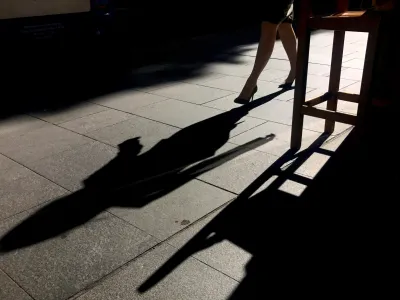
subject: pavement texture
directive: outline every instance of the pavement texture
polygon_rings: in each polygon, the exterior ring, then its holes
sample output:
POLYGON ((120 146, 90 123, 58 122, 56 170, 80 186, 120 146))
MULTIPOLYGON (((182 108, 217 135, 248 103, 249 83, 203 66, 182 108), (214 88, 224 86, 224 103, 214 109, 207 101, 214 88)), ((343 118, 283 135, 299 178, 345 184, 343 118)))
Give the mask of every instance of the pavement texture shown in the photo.
MULTIPOLYGON (((44 107, 0 120, 0 229, 1 243, 0 266, 0 299, 61 299, 93 300, 108 299, 214 299, 256 299, 245 295, 244 288, 253 279, 262 286, 268 282, 284 295, 283 278, 303 275, 285 271, 286 264, 275 260, 268 264, 260 258, 261 249, 278 247, 285 254, 288 250, 280 246, 271 230, 265 229, 261 223, 266 222, 269 228, 284 228, 285 224, 265 211, 266 195, 286 201, 299 198, 331 157, 321 153, 310 154, 295 168, 291 179, 280 182, 279 170, 291 169, 297 163, 290 159, 284 160, 289 150, 294 90, 282 91, 277 87, 287 76, 289 64, 282 44, 277 40, 272 58, 261 76, 255 101, 250 106, 240 106, 233 101, 240 91, 253 64, 257 43, 253 42, 224 48, 208 61, 204 56, 178 62, 155 63, 132 71, 122 88, 60 108, 44 107), (258 268, 263 268, 265 277, 253 278, 249 274, 258 268), (252 217, 229 216, 219 220, 234 209, 252 217), (241 207, 239 199, 252 198, 249 205, 241 207), (275 280, 268 275, 268 270, 275 270, 275 280), (200 240, 204 241, 202 247, 193 246, 200 240), (258 179, 267 172, 267 180, 258 179), (222 239, 218 232, 226 233, 222 239)), ((312 98, 326 92, 328 87, 333 33, 320 31, 312 34, 307 98, 312 98)), ((341 89, 348 92, 359 93, 367 35, 360 33, 347 33, 344 53, 341 89)), ((311 117, 304 120, 303 150, 316 143, 323 149, 334 153, 353 129, 344 124, 337 124, 335 133, 319 143, 325 122, 311 117)), ((340 102, 338 110, 356 114, 357 104, 340 102)), ((204 43, 200 39, 195 45, 204 43)))

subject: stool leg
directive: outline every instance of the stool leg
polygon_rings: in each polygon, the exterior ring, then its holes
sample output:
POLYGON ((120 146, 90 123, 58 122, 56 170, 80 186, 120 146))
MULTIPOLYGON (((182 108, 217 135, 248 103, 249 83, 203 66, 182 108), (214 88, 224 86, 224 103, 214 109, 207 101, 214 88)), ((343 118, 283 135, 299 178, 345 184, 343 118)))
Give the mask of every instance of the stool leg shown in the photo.
POLYGON ((368 111, 372 103, 371 104, 372 94, 371 96, 372 89, 371 89, 374 67, 374 63, 377 45, 378 39, 378 31, 374 31, 369 34, 366 52, 363 74, 360 95, 359 99, 359 103, 357 115, 357 126, 363 128, 367 123, 368 111))
MULTIPOLYGON (((342 64, 345 35, 345 31, 334 31, 334 39, 332 51, 332 55, 330 75, 329 88, 329 92, 331 96, 327 101, 327 109, 332 111, 336 111, 338 102, 337 94, 339 90, 340 84, 340 80, 342 64)), ((329 120, 325 120, 325 132, 329 133, 333 133, 335 126, 335 121, 329 120)))
POLYGON ((307 77, 309 57, 310 37, 310 32, 308 29, 304 29, 300 37, 299 33, 298 51, 297 60, 296 77, 295 92, 293 110, 292 130, 291 137, 291 148, 297 150, 301 148, 302 135, 303 129, 304 116, 302 112, 302 107, 305 102, 305 98, 307 81, 307 77))

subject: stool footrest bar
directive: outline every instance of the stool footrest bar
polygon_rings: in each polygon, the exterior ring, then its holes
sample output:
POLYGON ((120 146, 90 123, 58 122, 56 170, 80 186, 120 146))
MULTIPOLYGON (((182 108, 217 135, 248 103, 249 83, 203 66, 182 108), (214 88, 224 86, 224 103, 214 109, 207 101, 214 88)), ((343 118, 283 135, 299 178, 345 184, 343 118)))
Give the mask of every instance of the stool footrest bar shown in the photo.
POLYGON ((338 92, 337 95, 338 99, 344 101, 350 102, 359 103, 359 97, 361 97, 357 94, 353 94, 341 92, 338 92))
POLYGON ((312 107, 319 104, 326 102, 327 100, 331 98, 332 94, 328 92, 323 95, 319 97, 309 100, 305 101, 305 105, 308 107, 312 107))
POLYGON ((337 122, 343 123, 351 125, 356 125, 357 116, 356 118, 356 116, 343 113, 326 110, 322 109, 318 109, 313 107, 303 106, 301 110, 302 114, 327 120, 331 120, 337 122))

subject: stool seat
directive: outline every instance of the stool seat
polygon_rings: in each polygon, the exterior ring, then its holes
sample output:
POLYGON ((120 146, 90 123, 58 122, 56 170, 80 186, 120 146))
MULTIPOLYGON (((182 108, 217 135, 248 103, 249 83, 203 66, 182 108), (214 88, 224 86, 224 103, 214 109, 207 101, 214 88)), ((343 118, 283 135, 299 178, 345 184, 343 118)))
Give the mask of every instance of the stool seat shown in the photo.
POLYGON ((380 21, 380 17, 378 12, 370 11, 347 11, 341 13, 335 14, 328 16, 319 16, 310 18, 308 24, 309 28, 314 29, 336 30, 347 31, 365 32, 369 32, 378 26, 380 21))

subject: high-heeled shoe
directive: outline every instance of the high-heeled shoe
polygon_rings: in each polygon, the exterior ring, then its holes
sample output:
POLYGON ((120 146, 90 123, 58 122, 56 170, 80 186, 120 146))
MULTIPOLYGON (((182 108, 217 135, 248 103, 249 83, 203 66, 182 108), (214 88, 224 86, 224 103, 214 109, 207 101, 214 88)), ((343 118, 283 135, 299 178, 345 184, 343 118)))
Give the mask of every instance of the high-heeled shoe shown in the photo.
POLYGON ((278 87, 285 90, 287 89, 291 89, 293 86, 294 81, 290 82, 286 82, 282 84, 281 83, 278 87))
POLYGON ((247 99, 241 97, 237 97, 234 101, 235 103, 242 104, 247 104, 251 102, 254 98, 255 93, 258 91, 258 86, 256 85, 253 90, 249 98, 247 99))

